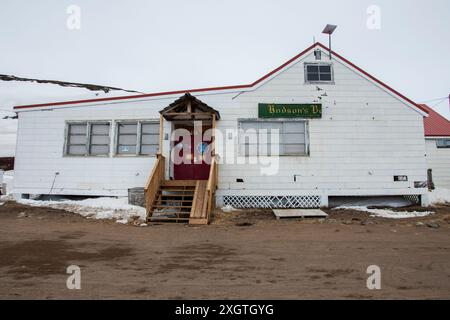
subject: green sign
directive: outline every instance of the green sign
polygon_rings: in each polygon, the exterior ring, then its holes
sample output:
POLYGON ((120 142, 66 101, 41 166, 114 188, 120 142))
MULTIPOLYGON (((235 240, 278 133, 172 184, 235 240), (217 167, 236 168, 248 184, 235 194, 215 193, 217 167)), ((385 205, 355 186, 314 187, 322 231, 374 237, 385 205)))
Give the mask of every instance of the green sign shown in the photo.
POLYGON ((261 103, 257 106, 259 107, 258 112, 259 118, 322 118, 322 104, 269 104, 261 103))

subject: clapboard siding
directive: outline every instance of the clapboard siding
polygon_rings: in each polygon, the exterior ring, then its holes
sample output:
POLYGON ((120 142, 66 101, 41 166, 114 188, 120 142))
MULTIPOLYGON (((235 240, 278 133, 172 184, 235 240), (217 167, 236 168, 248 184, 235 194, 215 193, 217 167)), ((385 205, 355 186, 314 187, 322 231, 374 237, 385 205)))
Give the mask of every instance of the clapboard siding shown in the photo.
MULTIPOLYGON (((257 118, 257 103, 306 103, 319 100, 317 95, 327 93, 322 99, 323 109, 323 118, 309 121, 310 155, 306 157, 279 157, 279 170, 276 178, 261 175, 261 170, 253 165, 221 165, 219 184, 223 194, 239 194, 243 191, 249 194, 263 194, 264 190, 283 191, 277 194, 298 194, 299 190, 317 190, 316 193, 359 195, 364 194, 391 194, 406 194, 412 191, 423 193, 414 188, 414 181, 422 181, 426 180, 423 119, 420 115, 392 96, 338 62, 334 62, 335 85, 305 85, 303 63, 298 63, 254 91, 241 94, 235 99, 240 102, 235 108, 226 110, 227 121, 220 124, 233 127, 239 118, 257 118), (394 182, 393 175, 408 175, 409 182, 394 182), (237 178, 244 179, 244 183, 236 183, 237 178), (317 92, 317 87, 323 90, 317 92)), ((310 56, 305 59, 312 62, 314 57, 310 56)))
MULTIPOLYGON (((305 85, 303 62, 315 60, 312 54, 251 91, 222 93, 195 93, 197 97, 220 112, 222 119, 216 123, 224 139, 228 139, 227 130, 236 132, 239 119, 258 118, 258 103, 317 103, 322 94, 323 114, 322 119, 309 120, 310 155, 300 157, 281 157, 272 163, 277 169, 275 175, 263 175, 265 165, 252 164, 249 159, 235 154, 231 157, 227 147, 231 141, 219 140, 216 146, 222 162, 219 166, 219 195, 282 195, 291 194, 346 195, 417 194, 424 193, 423 189, 414 189, 414 181, 426 181, 426 168, 423 117, 398 99, 372 83, 338 61, 333 61, 335 83, 331 85, 305 85), (393 182, 393 175, 408 175, 408 182, 393 182), (236 183, 237 178, 244 179, 244 183, 236 183)), ((144 186, 155 160, 155 157, 116 157, 112 154, 108 157, 65 157, 63 153, 65 122, 71 120, 105 120, 112 121, 128 119, 159 119, 159 112, 180 96, 178 95, 149 98, 138 101, 116 101, 110 104, 85 105, 60 107, 47 111, 29 111, 20 113, 16 162, 15 193, 48 193, 54 180, 53 194, 126 195, 127 188, 144 186)), ((164 154, 168 156, 169 142, 164 140, 164 154)), ((164 122, 165 133, 170 133, 170 123, 164 122)), ((237 150, 238 142, 236 137, 230 144, 237 150)))
POLYGON ((433 175, 433 181, 436 187, 441 188, 446 188, 450 189, 450 149, 438 149, 436 145, 436 139, 426 139, 427 161, 428 169, 432 169, 433 175))

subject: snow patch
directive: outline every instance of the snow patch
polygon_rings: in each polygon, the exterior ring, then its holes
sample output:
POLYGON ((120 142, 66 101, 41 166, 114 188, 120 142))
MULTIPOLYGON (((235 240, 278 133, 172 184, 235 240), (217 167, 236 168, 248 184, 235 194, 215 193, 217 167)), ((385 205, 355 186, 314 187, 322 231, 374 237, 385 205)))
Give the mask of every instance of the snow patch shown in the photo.
POLYGON ((429 193, 429 198, 431 205, 442 204, 449 204, 450 202, 450 189, 444 189, 438 188, 430 192, 429 193))
POLYGON ((125 224, 136 220, 139 222, 145 221, 146 217, 146 209, 138 206, 128 205, 128 198, 121 198, 102 197, 82 200, 41 201, 39 200, 21 199, 16 202, 26 205, 38 207, 47 207, 64 210, 76 213, 86 218, 102 220, 115 220, 119 223, 125 224))
POLYGON ((330 206, 333 207, 345 206, 348 207, 379 207, 400 208, 410 206, 415 203, 400 196, 379 196, 377 197, 340 197, 336 199, 330 199, 330 206))
POLYGON ((342 206, 332 209, 334 210, 343 209, 361 211, 370 213, 372 217, 376 217, 392 219, 403 219, 420 217, 424 217, 429 215, 434 214, 434 212, 428 211, 421 212, 415 211, 410 212, 406 211, 399 211, 397 212, 392 210, 386 209, 370 209, 364 206, 342 206))
POLYGON ((13 189, 14 175, 14 171, 7 171, 5 172, 1 172, 0 177, 0 187, 3 187, 7 190, 3 190, 7 193, 5 194, 8 195, 12 193, 13 189))
POLYGON ((228 213, 233 212, 238 210, 236 209, 230 205, 228 205, 223 207, 220 209, 224 212, 228 213))

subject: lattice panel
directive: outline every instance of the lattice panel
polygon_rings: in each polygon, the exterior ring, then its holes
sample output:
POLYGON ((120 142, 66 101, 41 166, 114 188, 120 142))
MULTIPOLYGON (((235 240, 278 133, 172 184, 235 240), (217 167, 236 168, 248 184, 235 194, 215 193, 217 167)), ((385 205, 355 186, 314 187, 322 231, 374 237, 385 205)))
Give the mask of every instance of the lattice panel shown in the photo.
POLYGON ((405 198, 407 200, 414 202, 416 204, 420 204, 421 202, 421 196, 419 195, 404 195, 403 198, 405 198))
POLYGON ((237 208, 245 209, 252 208, 280 209, 291 208, 289 209, 297 208, 320 208, 321 198, 320 196, 224 196, 223 200, 226 207, 228 205, 237 208))

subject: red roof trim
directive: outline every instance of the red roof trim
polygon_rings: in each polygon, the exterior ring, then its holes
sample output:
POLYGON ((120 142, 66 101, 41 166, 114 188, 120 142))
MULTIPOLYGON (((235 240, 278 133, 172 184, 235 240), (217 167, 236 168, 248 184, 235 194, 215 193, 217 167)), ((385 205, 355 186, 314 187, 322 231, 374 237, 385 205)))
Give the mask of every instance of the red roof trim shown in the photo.
MULTIPOLYGON (((250 84, 242 85, 215 87, 185 90, 170 91, 138 95, 102 98, 83 100, 66 101, 49 103, 15 106, 14 110, 44 107, 89 103, 112 101, 132 99, 136 99, 168 95, 183 94, 189 92, 201 92, 216 91, 252 88, 281 70, 302 56, 315 47, 318 46, 328 51, 328 48, 319 42, 317 42, 300 53, 277 68, 250 84)), ((408 98, 371 75, 351 62, 335 52, 331 51, 334 55, 369 78, 379 84, 393 93, 424 112, 428 112, 425 109, 408 98)))
POLYGON ((426 137, 450 137, 450 121, 439 113, 428 106, 424 104, 420 106, 428 111, 429 116, 424 118, 424 131, 426 137))
POLYGON ((28 105, 17 106, 13 109, 20 109, 40 107, 56 106, 86 103, 97 102, 111 101, 131 99, 137 99, 141 98, 159 96, 166 95, 183 94, 189 92, 203 92, 219 90, 226 90, 239 89, 244 88, 251 87, 251 85, 240 85, 236 86, 218 87, 205 88, 201 89, 183 90, 163 92, 147 94, 130 96, 124 96, 114 97, 102 98, 83 100, 65 101, 61 102, 48 103, 28 105))
MULTIPOLYGON (((421 106, 405 96, 386 84, 380 80, 376 78, 364 70, 354 64, 345 58, 333 51, 332 52, 333 54, 343 61, 369 78, 375 82, 379 84, 393 93, 419 109, 427 113, 426 109, 422 108, 421 106)), ((326 50, 329 50, 325 46, 320 43, 316 44, 326 50)))

